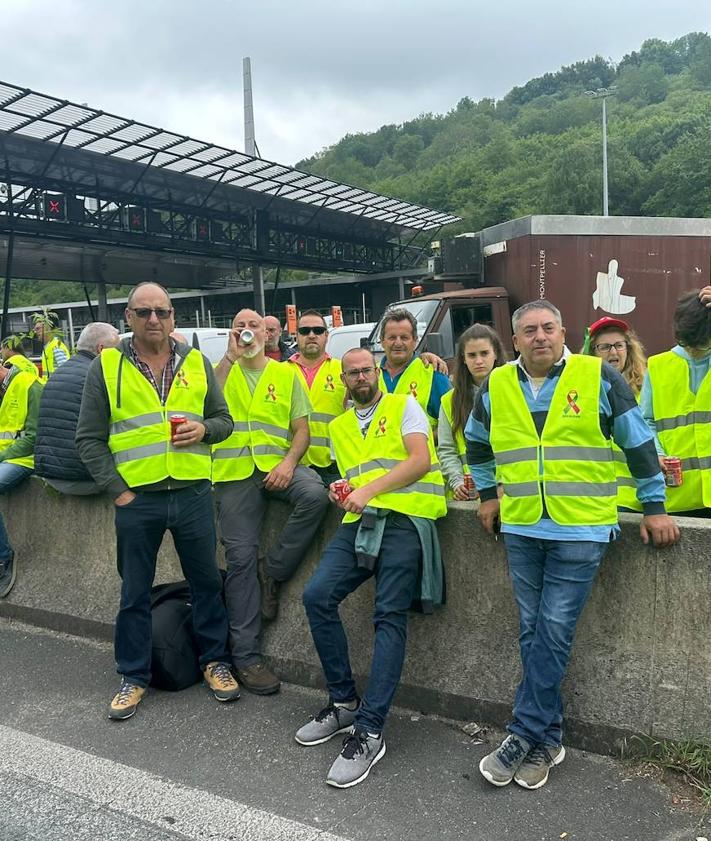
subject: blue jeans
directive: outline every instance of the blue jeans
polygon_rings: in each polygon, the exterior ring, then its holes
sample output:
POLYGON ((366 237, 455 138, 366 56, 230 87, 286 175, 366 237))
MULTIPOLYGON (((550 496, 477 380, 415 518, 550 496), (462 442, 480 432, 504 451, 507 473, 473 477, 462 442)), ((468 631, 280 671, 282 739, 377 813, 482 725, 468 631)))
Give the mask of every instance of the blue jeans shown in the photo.
MULTIPOLYGON (((7 462, 0 462, 0 494, 7 493, 32 474, 32 469, 27 467, 7 462)), ((0 513, 0 564, 9 561, 13 556, 13 550, 11 546, 2 515, 0 513)))
POLYGON ((404 660, 407 634, 407 613, 418 587, 421 556, 421 544, 415 528, 408 519, 400 515, 392 519, 392 514, 386 525, 378 558, 373 572, 358 566, 354 546, 359 522, 341 525, 325 550, 318 567, 304 590, 303 600, 315 645, 323 668, 330 696, 334 702, 348 702, 358 697, 350 666, 347 640, 338 609, 341 602, 374 574, 375 578, 374 645, 370 676, 354 725, 374 733, 381 732, 401 675, 404 660))
POLYGON ((507 729, 532 743, 558 747, 562 742, 563 706, 560 689, 566 670, 578 620, 590 594, 595 576, 608 544, 588 541, 561 541, 537 539, 506 533, 504 537, 508 556, 509 570, 519 611, 520 627, 519 641, 523 675, 515 697, 512 722, 507 729))
POLYGON ((151 589, 155 573, 157 555, 166 530, 170 530, 184 575, 190 587, 193 621, 202 667, 213 661, 229 663, 227 648, 227 616, 222 597, 222 579, 215 559, 216 539, 210 482, 206 480, 179 490, 137 493, 135 500, 125 506, 115 508, 115 522, 117 537, 117 567, 122 580, 120 605, 115 628, 115 653, 118 673, 137 685, 147 686, 151 677, 151 589))

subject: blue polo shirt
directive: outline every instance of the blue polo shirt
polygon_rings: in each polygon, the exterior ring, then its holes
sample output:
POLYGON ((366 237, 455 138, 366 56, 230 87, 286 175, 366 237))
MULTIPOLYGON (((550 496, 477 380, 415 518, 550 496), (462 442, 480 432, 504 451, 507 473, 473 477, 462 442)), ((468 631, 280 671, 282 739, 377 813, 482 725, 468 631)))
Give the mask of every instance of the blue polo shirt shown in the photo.
MULTIPOLYGON (((437 422, 439 418, 441 400, 444 394, 451 390, 452 386, 449 377, 435 370, 430 395, 427 405, 427 414, 437 422)), ((400 379, 406 368, 394 377, 390 375, 386 368, 381 367, 384 382, 388 393, 393 393, 400 379)))

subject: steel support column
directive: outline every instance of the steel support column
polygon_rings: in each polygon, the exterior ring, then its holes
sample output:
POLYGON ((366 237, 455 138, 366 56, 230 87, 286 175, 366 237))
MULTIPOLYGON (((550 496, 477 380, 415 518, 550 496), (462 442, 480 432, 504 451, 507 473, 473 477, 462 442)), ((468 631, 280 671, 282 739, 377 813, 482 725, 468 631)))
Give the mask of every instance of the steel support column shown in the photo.
POLYGON ((10 299, 10 293, 13 263, 14 239, 14 230, 11 230, 8 239, 8 248, 6 261, 3 303, 2 320, 0 328, 0 338, 5 338, 8 333, 8 314, 10 299))

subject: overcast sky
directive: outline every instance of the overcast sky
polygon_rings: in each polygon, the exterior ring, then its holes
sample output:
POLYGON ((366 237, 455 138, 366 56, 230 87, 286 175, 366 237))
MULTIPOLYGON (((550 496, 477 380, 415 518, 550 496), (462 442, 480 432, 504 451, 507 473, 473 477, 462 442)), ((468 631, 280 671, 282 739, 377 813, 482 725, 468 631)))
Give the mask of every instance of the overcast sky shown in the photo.
POLYGON ((251 56, 257 144, 263 157, 290 164, 339 140, 344 134, 373 130, 386 123, 398 123, 424 112, 447 113, 463 96, 499 98, 515 85, 564 65, 599 54, 616 61, 651 37, 670 40, 692 31, 711 31, 710 0, 556 0, 480 2, 476 0, 262 0, 190 0, 60 0, 2 0, 3 46, 0 56, 0 79, 233 148, 243 149, 242 57, 251 56))

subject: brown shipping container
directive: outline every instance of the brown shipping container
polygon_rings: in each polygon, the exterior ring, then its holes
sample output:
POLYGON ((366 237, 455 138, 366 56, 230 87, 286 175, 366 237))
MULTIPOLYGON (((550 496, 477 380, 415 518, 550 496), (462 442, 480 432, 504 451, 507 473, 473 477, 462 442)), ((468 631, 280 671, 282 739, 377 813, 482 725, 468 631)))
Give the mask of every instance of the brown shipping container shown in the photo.
POLYGON ((481 232, 485 285, 504 287, 509 293, 511 310, 528 301, 545 297, 560 308, 567 331, 567 344, 575 353, 581 349, 585 326, 606 315, 616 316, 628 322, 638 333, 649 355, 673 347, 672 316, 677 299, 682 292, 709 284, 711 267, 711 220, 676 218, 559 216, 530 216, 493 226, 481 232))

